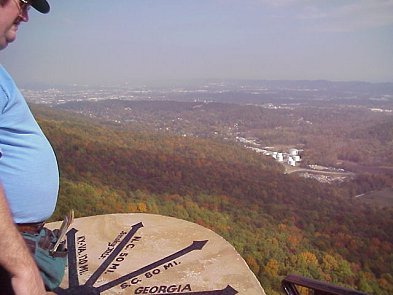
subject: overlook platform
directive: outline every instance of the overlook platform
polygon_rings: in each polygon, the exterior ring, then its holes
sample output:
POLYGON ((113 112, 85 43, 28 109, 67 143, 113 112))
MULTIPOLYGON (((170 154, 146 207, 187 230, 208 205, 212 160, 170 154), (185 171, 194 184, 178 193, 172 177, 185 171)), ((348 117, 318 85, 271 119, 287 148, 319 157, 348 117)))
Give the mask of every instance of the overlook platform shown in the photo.
MULTIPOLYGON (((56 294, 81 294, 85 295, 94 294, 193 294, 197 295, 220 294, 266 295, 260 284, 243 259, 227 241, 212 231, 194 223, 174 218, 158 215, 137 213, 135 214, 113 214, 79 218, 75 219, 67 235, 67 247, 69 252, 68 265, 64 279, 56 294)), ((61 225, 57 222, 47 225, 51 230, 61 225)))

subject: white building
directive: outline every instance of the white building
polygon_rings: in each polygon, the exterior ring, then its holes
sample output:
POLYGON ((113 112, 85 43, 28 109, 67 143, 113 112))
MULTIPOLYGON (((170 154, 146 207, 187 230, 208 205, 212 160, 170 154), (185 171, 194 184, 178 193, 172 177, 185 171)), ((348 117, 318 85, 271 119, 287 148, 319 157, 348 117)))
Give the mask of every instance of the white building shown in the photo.
POLYGON ((299 152, 300 151, 294 148, 290 148, 292 149, 289 149, 289 152, 290 156, 298 156, 299 152))

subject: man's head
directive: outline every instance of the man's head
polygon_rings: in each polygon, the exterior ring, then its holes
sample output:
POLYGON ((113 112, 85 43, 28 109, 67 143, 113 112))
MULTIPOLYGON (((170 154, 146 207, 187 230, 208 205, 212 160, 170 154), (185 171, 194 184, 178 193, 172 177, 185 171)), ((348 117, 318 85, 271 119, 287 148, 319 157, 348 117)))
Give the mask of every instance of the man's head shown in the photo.
MULTIPOLYGON (((21 3, 26 5, 30 5, 38 11, 42 13, 47 13, 50 11, 50 7, 47 1, 45 0, 19 0, 21 3)), ((0 7, 6 4, 10 0, 0 0, 0 7)))
MULTIPOLYGON (((47 1, 45 0, 20 0, 21 3, 24 3, 30 5, 38 11, 42 13, 47 13, 50 11, 50 7, 47 1)), ((8 2, 10 0, 0 0, 0 6, 2 6, 8 2)))
POLYGON ((49 5, 46 0, 0 0, 0 50, 5 48, 9 43, 14 41, 16 37, 16 32, 20 23, 28 21, 28 11, 31 6, 41 13, 48 13, 50 9, 49 5))

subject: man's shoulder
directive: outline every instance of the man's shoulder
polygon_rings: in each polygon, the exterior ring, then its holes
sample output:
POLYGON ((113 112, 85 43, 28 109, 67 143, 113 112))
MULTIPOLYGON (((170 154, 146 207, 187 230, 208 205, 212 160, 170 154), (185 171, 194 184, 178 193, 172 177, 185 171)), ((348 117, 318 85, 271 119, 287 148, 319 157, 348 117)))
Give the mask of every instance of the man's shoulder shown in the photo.
POLYGON ((8 73, 0 63, 0 112, 2 113, 5 106, 10 96, 9 89, 10 77, 8 73))
POLYGON ((6 90, 14 87, 14 83, 10 75, 9 74, 1 64, 0 65, 0 86, 4 93, 8 91, 6 90))
POLYGON ((20 98, 20 94, 14 81, 10 75, 2 65, 0 63, 0 112, 3 113, 6 107, 10 102, 11 100, 14 101, 14 99, 19 100, 20 98))
POLYGON ((8 73, 4 67, 0 64, 0 79, 6 78, 9 79, 10 77, 9 73, 8 73))

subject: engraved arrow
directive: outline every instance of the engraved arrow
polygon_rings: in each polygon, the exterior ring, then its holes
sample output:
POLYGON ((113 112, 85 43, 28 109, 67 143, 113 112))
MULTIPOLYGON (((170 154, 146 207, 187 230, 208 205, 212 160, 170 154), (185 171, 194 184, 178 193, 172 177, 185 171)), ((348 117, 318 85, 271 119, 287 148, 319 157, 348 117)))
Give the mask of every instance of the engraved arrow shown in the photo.
MULTIPOLYGON (((55 294, 62 295, 98 295, 102 294, 96 288, 89 286, 79 286, 74 288, 63 290, 55 294)), ((238 292, 229 285, 227 287, 221 290, 205 291, 196 292, 178 293, 159 293, 162 295, 169 295, 173 294, 180 295, 234 295, 238 293, 238 292)))
POLYGON ((68 255, 69 275, 68 273, 69 279, 69 287, 79 286, 79 281, 77 271, 77 263, 76 250, 75 239, 76 233, 79 231, 74 228, 72 228, 67 234, 67 241, 68 255))
MULTIPOLYGON (((67 237, 68 259, 68 270, 69 284, 69 288, 78 287, 79 285, 79 281, 77 271, 77 263, 76 252, 75 239, 76 233, 79 231, 74 228, 73 228, 67 232, 67 237)), ((65 290, 60 287, 58 287, 53 291, 57 294, 68 294, 63 292, 67 291, 65 290)))
POLYGON ((64 290, 60 288, 57 288, 55 291, 54 289, 55 294, 60 295, 100 295, 100 294, 97 289, 91 286, 78 286, 76 287, 75 287, 64 290))
POLYGON ((162 259, 148 265, 137 270, 105 284, 96 288, 101 292, 107 290, 132 278, 133 278, 150 270, 158 267, 165 263, 172 261, 192 251, 197 250, 201 250, 208 241, 204 240, 205 241, 195 241, 187 247, 181 250, 162 259))
POLYGON ((118 244, 114 250, 99 267, 86 282, 84 286, 92 286, 97 280, 100 276, 113 261, 117 256, 130 240, 135 233, 142 227, 144 223, 140 222, 132 226, 130 230, 120 243, 118 244))

